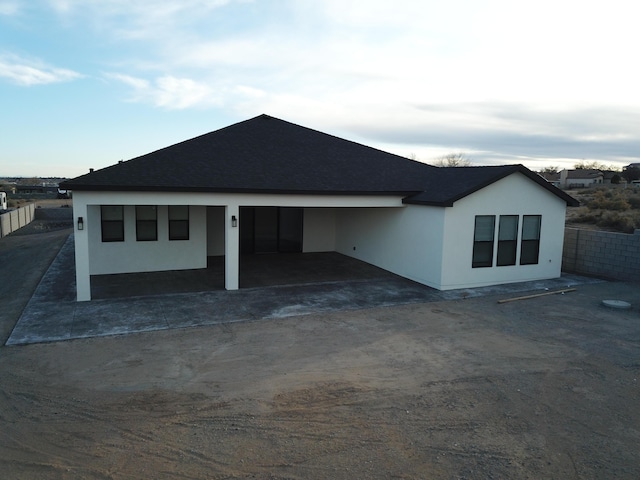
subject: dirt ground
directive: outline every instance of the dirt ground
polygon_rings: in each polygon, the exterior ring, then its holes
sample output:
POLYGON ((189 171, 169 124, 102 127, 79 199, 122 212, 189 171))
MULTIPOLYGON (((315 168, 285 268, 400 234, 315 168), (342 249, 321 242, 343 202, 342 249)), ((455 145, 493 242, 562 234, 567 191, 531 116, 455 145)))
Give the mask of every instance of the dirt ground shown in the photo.
MULTIPOLYGON (((440 479, 640 478, 640 313, 640 284, 603 283, 579 286, 576 292, 499 305, 490 297, 215 326, 25 346, 0 348, 0 470, 3 478, 20 479, 197 479, 257 478, 262 479, 440 479), (612 310, 598 305, 605 298, 627 300, 635 307, 628 311, 612 310)), ((5 277, 9 268, 14 280, 7 291, 13 306, 0 309, 3 336, 16 321, 16 307, 37 278, 37 265, 44 269, 69 232, 63 230, 0 239, 1 273, 5 277)))

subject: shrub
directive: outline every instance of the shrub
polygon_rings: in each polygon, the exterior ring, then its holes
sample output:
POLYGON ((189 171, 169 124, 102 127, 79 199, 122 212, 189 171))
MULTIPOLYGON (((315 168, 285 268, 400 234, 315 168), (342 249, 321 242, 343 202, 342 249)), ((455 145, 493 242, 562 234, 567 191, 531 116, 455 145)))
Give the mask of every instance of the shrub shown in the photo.
POLYGON ((633 195, 635 196, 630 196, 627 200, 631 208, 636 209, 640 209, 640 196, 639 196, 633 195))
POLYGON ((599 215, 591 213, 592 214, 583 214, 578 216, 573 219, 574 222, 579 223, 584 223, 597 224, 601 217, 601 215, 599 215))
POLYGON ((636 220, 631 217, 621 215, 617 213, 606 213, 597 221, 597 225, 602 227, 611 229, 625 233, 633 233, 636 225, 636 220))
POLYGON ((587 206, 590 210, 597 209, 617 211, 623 211, 627 210, 631 207, 628 201, 617 193, 616 195, 611 191, 605 192, 599 191, 594 194, 592 199, 587 202, 587 206))
POLYGON ((634 229, 640 229, 640 188, 608 188, 599 187, 590 189, 589 195, 582 192, 577 197, 581 203, 581 207, 567 209, 567 223, 579 223, 592 225, 597 228, 628 233, 633 233, 634 229))

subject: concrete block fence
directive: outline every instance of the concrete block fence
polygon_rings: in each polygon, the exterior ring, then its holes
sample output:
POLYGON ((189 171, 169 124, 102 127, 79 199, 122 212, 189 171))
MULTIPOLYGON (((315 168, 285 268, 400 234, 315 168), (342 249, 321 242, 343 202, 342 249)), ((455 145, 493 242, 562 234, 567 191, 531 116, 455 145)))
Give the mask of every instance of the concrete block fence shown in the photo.
POLYGON ((565 272, 596 276, 616 280, 636 281, 640 280, 640 231, 636 230, 636 234, 628 234, 570 228, 565 228, 562 268, 565 272))
POLYGON ((32 203, 14 210, 10 210, 0 215, 0 238, 6 236, 30 223, 35 218, 35 203, 32 203))

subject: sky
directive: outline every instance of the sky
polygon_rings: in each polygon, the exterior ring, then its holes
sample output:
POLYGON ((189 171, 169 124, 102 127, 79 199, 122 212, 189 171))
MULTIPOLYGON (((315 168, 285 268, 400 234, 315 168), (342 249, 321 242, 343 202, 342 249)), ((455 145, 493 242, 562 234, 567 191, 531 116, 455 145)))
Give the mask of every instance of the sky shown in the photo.
POLYGON ((571 168, 576 162, 595 161, 619 167, 640 160, 640 29, 637 24, 640 8, 635 0, 392 0, 0 0, 0 176, 73 177, 126 160, 264 113, 337 136, 429 163, 448 153, 461 152, 475 165, 521 163, 534 170, 549 166, 571 168))

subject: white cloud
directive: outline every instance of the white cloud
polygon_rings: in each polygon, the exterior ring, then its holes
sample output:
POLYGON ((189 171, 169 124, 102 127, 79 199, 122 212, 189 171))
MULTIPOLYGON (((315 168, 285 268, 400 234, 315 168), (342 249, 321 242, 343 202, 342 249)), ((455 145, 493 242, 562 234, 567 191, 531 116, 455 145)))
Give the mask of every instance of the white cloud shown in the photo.
POLYGON ((202 84, 190 79, 165 76, 157 79, 154 95, 156 104, 162 107, 180 109, 206 104, 210 105, 220 102, 213 94, 212 90, 206 85, 202 84))
POLYGON ((50 5, 68 22, 85 23, 113 48, 109 69, 129 72, 108 76, 131 89, 129 100, 168 109, 221 108, 244 115, 268 113, 351 138, 360 134, 362 142, 418 146, 480 152, 488 159, 494 147, 517 157, 529 149, 542 157, 555 149, 566 158, 617 149, 625 155, 632 151, 640 122, 638 115, 640 71, 635 64, 635 48, 640 42, 640 31, 635 26, 635 4, 627 0, 611 0, 605 5, 595 0, 541 0, 523 3, 510 0, 451 0, 444 2, 409 0, 287 0, 240 5, 240 0, 140 0, 105 0, 97 3, 83 0, 50 0, 50 5))
POLYGON ((62 13, 78 11, 85 9, 107 16, 127 15, 142 16, 157 18, 162 17, 172 17, 186 11, 198 11, 203 13, 229 3, 231 0, 185 0, 169 2, 165 0, 138 0, 134 2, 127 0, 102 0, 98 3, 81 0, 49 0, 48 2, 53 9, 62 13))
POLYGON ((208 107, 220 104, 221 100, 214 90, 206 84, 187 78, 180 78, 169 75, 161 76, 152 81, 123 74, 111 73, 107 77, 123 83, 132 88, 130 101, 150 104, 167 109, 183 109, 193 107, 197 108, 208 107))
POLYGON ((49 0, 49 4, 50 4, 52 8, 60 13, 64 13, 69 12, 72 8, 74 3, 73 0, 49 0))
POLYGON ((4 55, 0 57, 0 76, 8 79, 14 83, 23 86, 39 85, 71 81, 82 77, 82 75, 72 70, 53 67, 42 62, 38 61, 24 59, 14 55, 4 55))
POLYGON ((135 41, 135 49, 124 50, 123 63, 146 65, 159 71, 180 71, 195 81, 208 83, 212 72, 227 84, 248 84, 252 78, 260 87, 275 94, 293 89, 301 95, 349 90, 356 102, 370 98, 387 98, 389 103, 421 101, 454 102, 496 100, 506 101, 569 102, 578 105, 603 102, 627 103, 639 80, 633 47, 640 43, 640 30, 635 28, 629 0, 611 0, 604 9, 601 2, 590 0, 543 0, 523 4, 509 0, 426 2, 414 0, 313 0, 260 3, 233 10, 227 8, 244 2, 237 0, 139 0, 104 0, 96 3, 83 0, 49 0, 51 7, 67 17, 88 22, 118 41, 135 41))
POLYGON ((4 1, 0 1, 0 15, 9 16, 17 14, 20 10, 21 5, 15 1, 8 0, 4 1))
POLYGON ((143 79, 124 74, 111 73, 106 75, 108 79, 109 78, 117 80, 128 85, 136 90, 142 91, 148 89, 150 85, 148 80, 143 79))
POLYGON ((106 32, 110 35, 122 39, 155 39, 165 40, 171 37, 170 33, 180 28, 204 18, 213 11, 234 1, 247 1, 245 0, 182 0, 178 1, 156 0, 103 0, 96 2, 81 0, 49 0, 49 4, 52 9, 68 21, 75 20, 80 23, 88 23, 101 32, 106 32))

